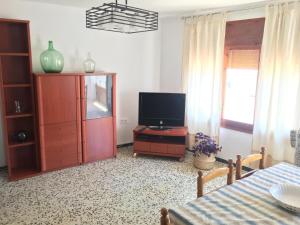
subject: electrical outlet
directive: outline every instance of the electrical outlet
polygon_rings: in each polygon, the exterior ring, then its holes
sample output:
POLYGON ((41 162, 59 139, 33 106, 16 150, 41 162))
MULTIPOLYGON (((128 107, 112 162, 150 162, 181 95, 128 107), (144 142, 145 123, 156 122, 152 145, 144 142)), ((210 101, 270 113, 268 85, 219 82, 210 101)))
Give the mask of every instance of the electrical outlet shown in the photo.
POLYGON ((128 118, 123 118, 121 119, 120 120, 120 124, 128 124, 128 118))

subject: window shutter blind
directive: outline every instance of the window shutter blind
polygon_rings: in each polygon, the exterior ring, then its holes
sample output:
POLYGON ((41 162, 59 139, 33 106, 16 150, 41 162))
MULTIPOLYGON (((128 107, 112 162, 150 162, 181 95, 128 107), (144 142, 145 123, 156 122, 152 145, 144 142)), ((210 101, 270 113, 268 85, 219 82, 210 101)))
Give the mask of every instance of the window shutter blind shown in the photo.
POLYGON ((258 69, 259 59, 260 50, 256 50, 230 50, 228 54, 228 67, 226 68, 237 69, 258 69))

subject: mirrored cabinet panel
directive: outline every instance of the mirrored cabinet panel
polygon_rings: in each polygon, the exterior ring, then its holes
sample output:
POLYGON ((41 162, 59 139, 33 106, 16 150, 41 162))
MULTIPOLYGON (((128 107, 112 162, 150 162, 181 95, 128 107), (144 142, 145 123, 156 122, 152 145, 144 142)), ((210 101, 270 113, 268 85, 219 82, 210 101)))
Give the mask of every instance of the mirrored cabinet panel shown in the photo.
POLYGON ((106 76, 102 75, 104 76, 85 76, 85 80, 86 112, 86 119, 93 119, 112 116, 112 77, 110 76, 106 76))

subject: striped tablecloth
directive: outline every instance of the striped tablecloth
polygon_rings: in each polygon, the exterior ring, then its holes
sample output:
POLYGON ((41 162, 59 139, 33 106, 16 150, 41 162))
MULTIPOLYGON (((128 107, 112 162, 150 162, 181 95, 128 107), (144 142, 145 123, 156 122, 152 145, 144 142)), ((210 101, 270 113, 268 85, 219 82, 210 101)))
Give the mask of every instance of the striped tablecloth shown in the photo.
POLYGON ((224 224, 228 225, 241 224, 261 225, 276 224, 288 225, 292 224, 296 225, 300 225, 300 215, 291 213, 278 206, 268 191, 272 185, 282 183, 288 183, 300 185, 300 167, 285 163, 281 163, 279 164, 264 170, 260 170, 251 176, 242 180, 233 182, 235 183, 233 184, 217 190, 208 194, 181 207, 170 209, 169 214, 172 224, 179 225, 206 224, 224 224))

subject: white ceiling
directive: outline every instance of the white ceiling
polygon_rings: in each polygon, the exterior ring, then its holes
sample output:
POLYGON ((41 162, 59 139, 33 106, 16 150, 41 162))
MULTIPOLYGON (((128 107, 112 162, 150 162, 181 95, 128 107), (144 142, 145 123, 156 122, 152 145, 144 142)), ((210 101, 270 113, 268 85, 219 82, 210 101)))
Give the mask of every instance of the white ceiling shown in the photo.
MULTIPOLYGON (((253 3, 261 2, 264 0, 128 0, 128 5, 146 9, 151 10, 157 11, 164 14, 168 14, 184 12, 195 11, 215 8, 219 8, 246 4, 253 3)), ((87 9, 93 6, 99 6, 105 3, 113 2, 116 0, 22 0, 25 1, 34 1, 38 2, 58 4, 85 8, 87 9)), ((126 1, 124 0, 117 1, 122 4, 126 1)))

